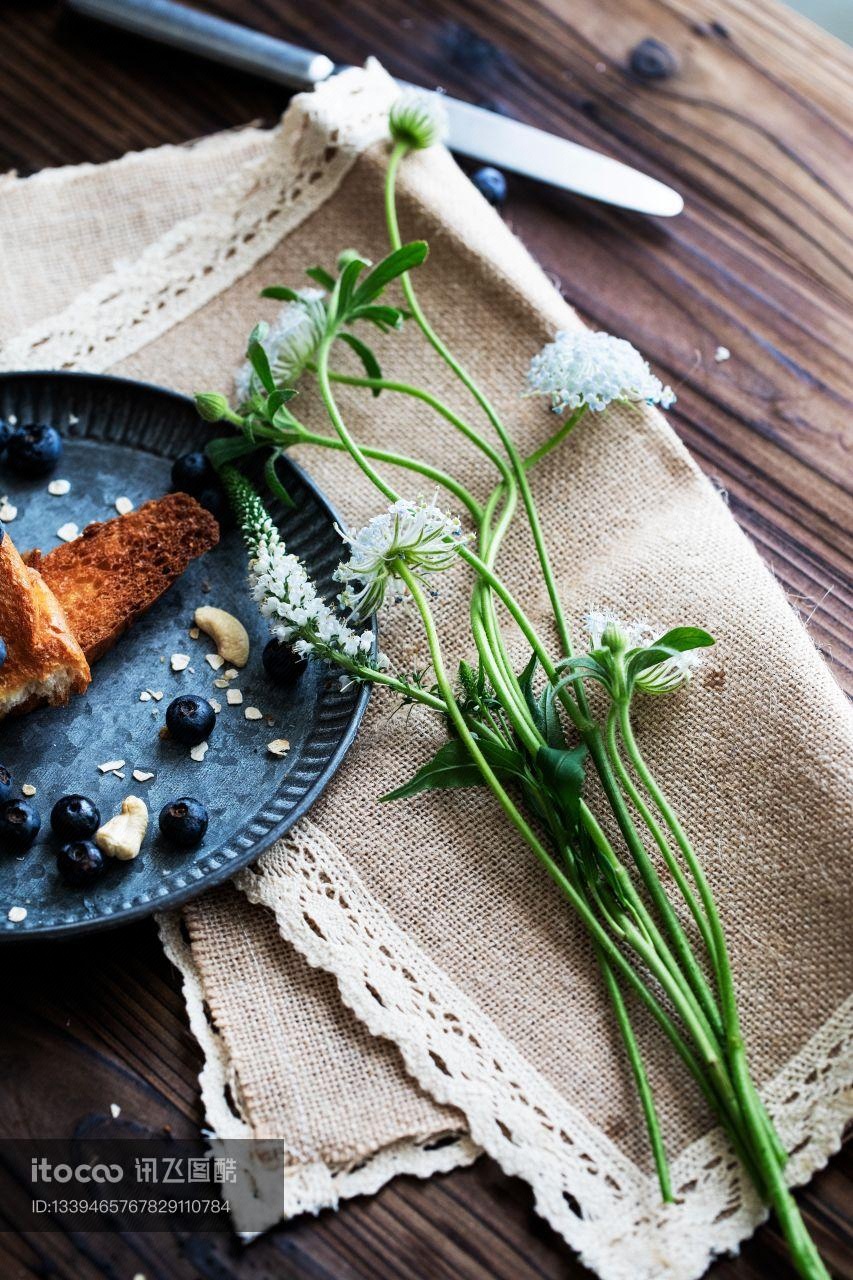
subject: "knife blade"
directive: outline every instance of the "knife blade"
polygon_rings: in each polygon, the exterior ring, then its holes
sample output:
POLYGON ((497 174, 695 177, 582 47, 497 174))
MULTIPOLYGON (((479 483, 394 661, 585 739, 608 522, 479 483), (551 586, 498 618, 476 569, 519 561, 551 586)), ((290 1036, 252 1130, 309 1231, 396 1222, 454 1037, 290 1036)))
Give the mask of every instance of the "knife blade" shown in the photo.
MULTIPOLYGON (((398 82, 441 99, 450 126, 447 144, 452 151, 596 200, 654 216, 674 216, 681 212, 684 203, 680 194, 660 181, 602 153, 442 93, 398 82)), ((67 0, 69 8, 90 18, 295 88, 311 88, 341 70, 326 56, 168 0, 67 0)))

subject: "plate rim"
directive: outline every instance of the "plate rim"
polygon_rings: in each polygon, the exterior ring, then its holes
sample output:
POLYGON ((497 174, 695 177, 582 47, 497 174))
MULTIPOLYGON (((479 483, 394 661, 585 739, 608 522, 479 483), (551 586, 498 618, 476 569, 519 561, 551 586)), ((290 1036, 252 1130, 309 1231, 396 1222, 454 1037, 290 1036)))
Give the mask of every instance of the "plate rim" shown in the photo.
MULTIPOLYGON (((306 814, 325 789, 354 742, 367 708, 372 691, 370 684, 363 684, 344 733, 325 766, 301 798, 278 823, 240 854, 189 884, 172 890, 154 903, 143 902, 93 920, 82 920, 26 929, 0 929, 0 945, 44 941, 59 941, 116 928, 174 909, 228 880, 255 860, 280 839, 306 814)), ((0 370, 0 385, 21 380, 44 378, 61 381, 74 380, 108 383, 135 390, 139 388, 165 396, 185 407, 195 408, 192 397, 153 382, 79 370, 0 370)), ((284 453, 282 460, 337 525, 345 526, 336 507, 300 465, 284 453)), ((378 624, 374 614, 370 623, 375 647, 378 641, 378 624)))

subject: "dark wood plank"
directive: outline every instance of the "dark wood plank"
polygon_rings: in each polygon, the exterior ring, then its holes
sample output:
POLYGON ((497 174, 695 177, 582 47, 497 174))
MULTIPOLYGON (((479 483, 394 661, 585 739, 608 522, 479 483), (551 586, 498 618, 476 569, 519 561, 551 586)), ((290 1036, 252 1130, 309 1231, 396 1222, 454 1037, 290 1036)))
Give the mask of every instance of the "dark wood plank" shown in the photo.
MULTIPOLYGON (((376 52, 391 71, 421 83, 435 83, 639 164, 685 192, 688 211, 674 223, 655 224, 512 179, 506 217, 586 319, 637 342, 680 392, 673 422, 702 465, 728 493, 734 515, 757 543, 842 683, 853 689, 849 515, 851 223, 845 168, 851 157, 850 52, 769 0, 717 0, 700 12, 691 0, 384 0, 316 0, 300 7, 279 0, 222 0, 202 6, 352 62, 376 52), (679 71, 667 80, 643 81, 629 71, 630 50, 647 36, 663 41, 675 56, 679 71), (722 365, 712 359, 718 344, 733 353, 722 365)), ((587 1274, 534 1213, 528 1188, 485 1162, 427 1183, 401 1178, 373 1198, 279 1229, 245 1251, 228 1236, 122 1235, 0 1237, 0 1273, 5 1278, 54 1276, 229 1280, 433 1280, 546 1280, 587 1274)), ((149 923, 77 944, 19 951, 0 997, 0 1133, 65 1134, 121 1105, 115 1128, 192 1135, 201 1121, 197 1091, 198 1051, 185 1023, 179 988, 149 923)), ((187 139, 255 119, 273 121, 287 102, 284 90, 62 16, 55 2, 4 5, 0 66, 0 166, 27 173, 49 165, 103 161, 134 149, 187 139)), ((853 1150, 848 1145, 801 1196, 808 1219, 834 1275, 852 1280, 853 1150)), ((792 1275, 777 1231, 769 1224, 735 1258, 715 1264, 715 1280, 785 1280, 792 1275)))

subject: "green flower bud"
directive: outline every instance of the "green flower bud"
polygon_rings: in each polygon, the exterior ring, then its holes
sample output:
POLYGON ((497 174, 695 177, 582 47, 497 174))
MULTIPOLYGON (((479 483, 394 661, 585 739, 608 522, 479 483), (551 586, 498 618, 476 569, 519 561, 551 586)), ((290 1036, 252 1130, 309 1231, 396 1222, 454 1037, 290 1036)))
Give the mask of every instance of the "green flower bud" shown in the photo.
POLYGON ((218 422, 227 416, 230 411, 228 402, 225 396, 219 393, 207 392, 209 393, 196 393, 195 398, 197 410, 202 419, 207 422, 218 422))
POLYGON ((392 105, 389 116, 390 133, 395 142, 403 143, 411 150, 426 149, 443 141, 447 133, 447 120, 443 106, 436 95, 407 90, 392 105))

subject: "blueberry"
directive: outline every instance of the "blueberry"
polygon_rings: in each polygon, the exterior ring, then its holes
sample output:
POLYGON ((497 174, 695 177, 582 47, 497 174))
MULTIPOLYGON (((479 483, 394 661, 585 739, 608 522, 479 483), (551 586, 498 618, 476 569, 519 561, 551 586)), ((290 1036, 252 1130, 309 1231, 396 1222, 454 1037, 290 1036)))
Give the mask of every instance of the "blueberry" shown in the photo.
POLYGON ((204 698, 197 695, 187 694, 176 698, 169 706, 166 713, 166 724, 172 738, 187 745, 194 746, 207 739, 215 724, 215 714, 209 702, 204 698))
POLYGON ((496 206, 500 205, 505 201, 507 193, 507 186, 506 179, 503 173, 495 168, 487 166, 477 170, 472 176, 472 182, 477 189, 486 199, 490 203, 496 206))
MULTIPOLYGON (((4 665, 8 654, 7 646, 5 640, 0 636, 0 669, 4 665)), ((0 541, 2 541, 1 537, 0 541)))
POLYGON ((13 787, 12 777, 8 769, 4 766, 0 764, 0 803, 4 803, 12 797, 13 787))
POLYGON ((62 839, 74 841, 84 840, 95 833, 100 825, 100 813, 92 801, 84 796, 75 794, 65 796, 58 800, 51 811, 50 821, 53 832, 62 839))
POLYGON ((171 478, 173 490, 187 493, 193 496, 197 496, 206 490, 216 486, 216 473, 211 463, 203 452, 191 452, 177 459, 173 464, 171 471, 171 478))
POLYGON ((32 804, 25 800, 12 799, 0 805, 0 849, 4 852, 20 853, 30 848, 39 832, 41 824, 40 816, 32 804))
POLYGON ((7 447, 7 463, 11 470, 25 477, 34 478, 46 475, 53 471, 61 458, 63 450, 62 438, 55 427, 42 425, 28 425, 17 429, 9 439, 7 447))
POLYGON ((87 840, 77 840, 63 846, 57 854, 57 869, 65 883, 74 887, 82 887, 90 884, 99 878, 105 869, 106 861, 104 854, 95 844, 87 840))
POLYGON ((263 651, 262 658, 263 665, 268 676, 274 683, 284 685, 292 684, 301 674, 307 665, 307 659, 296 652, 291 644, 273 638, 268 642, 263 651))
POLYGON ((207 830, 209 818, 206 807, 196 799, 185 797, 176 800, 164 806, 159 815, 159 824, 162 835, 171 842, 182 847, 191 847, 201 842, 207 830))

